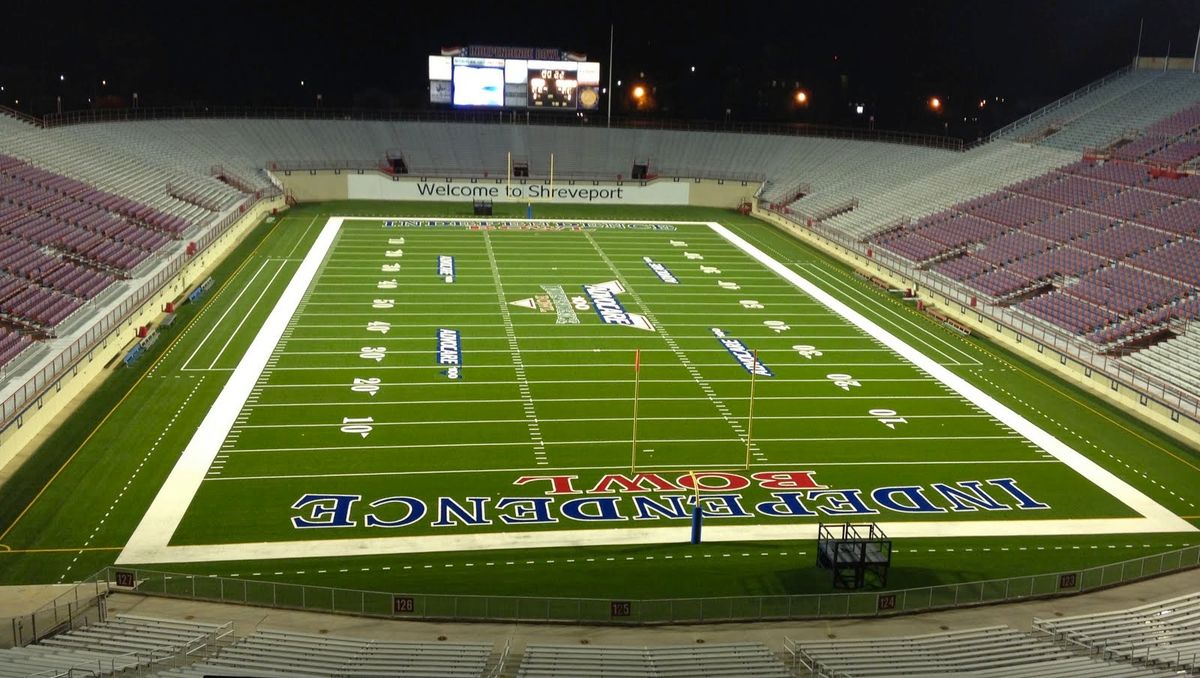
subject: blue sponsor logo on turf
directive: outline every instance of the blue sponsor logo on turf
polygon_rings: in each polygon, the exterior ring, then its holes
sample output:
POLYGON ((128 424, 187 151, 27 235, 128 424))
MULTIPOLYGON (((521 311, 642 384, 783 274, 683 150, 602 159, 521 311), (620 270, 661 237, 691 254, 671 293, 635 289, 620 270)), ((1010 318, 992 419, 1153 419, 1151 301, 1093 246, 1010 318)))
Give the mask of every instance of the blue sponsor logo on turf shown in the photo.
POLYGON ((649 257, 643 257, 643 260, 647 265, 664 283, 673 284, 678 284, 679 280, 672 274, 666 266, 653 260, 649 257))
POLYGON ((758 376, 773 377, 773 372, 760 361, 756 360, 754 354, 742 341, 730 337, 722 330, 718 328, 710 328, 713 335, 718 338, 721 344, 747 372, 752 372, 758 376))
POLYGON ((453 283, 455 278, 455 259, 453 256, 439 255, 437 261, 437 274, 441 277, 448 283, 453 283))
POLYGON ((461 379, 462 375, 461 368, 462 363, 460 334, 457 330, 440 328, 437 331, 437 364, 448 367, 440 373, 450 379, 461 379))
POLYGON ((594 309, 603 323, 629 326, 648 331, 654 331, 654 327, 644 315, 636 314, 627 312, 616 296, 626 291, 623 286, 617 279, 603 283, 583 286, 584 291, 590 300, 594 309))

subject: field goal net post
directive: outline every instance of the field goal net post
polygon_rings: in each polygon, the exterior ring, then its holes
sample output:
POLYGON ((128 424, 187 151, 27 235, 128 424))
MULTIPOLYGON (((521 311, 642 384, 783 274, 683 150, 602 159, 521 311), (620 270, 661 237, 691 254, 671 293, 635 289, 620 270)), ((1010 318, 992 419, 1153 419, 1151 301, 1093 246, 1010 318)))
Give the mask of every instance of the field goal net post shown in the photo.
POLYGON ((891 562, 892 542, 876 523, 854 524, 849 523, 827 524, 821 523, 818 527, 817 562, 820 568, 832 570, 834 589, 860 589, 866 587, 882 587, 886 585, 891 562))

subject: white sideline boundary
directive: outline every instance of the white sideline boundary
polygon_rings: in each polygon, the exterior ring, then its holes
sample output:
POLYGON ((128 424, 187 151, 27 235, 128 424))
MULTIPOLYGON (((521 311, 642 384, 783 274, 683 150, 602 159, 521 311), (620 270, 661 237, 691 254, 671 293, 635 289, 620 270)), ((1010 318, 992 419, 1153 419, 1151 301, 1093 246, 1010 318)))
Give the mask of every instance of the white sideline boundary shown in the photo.
MULTIPOLYGON (((472 550, 669 543, 683 540, 689 526, 575 530, 496 532, 478 534, 303 540, 273 542, 170 546, 169 541, 178 527, 241 410, 346 220, 375 217, 330 217, 263 326, 200 425, 116 561, 117 565, 370 555, 472 550)), ((720 224, 704 223, 726 241, 971 402, 1138 513, 1140 518, 1100 519, 1053 519, 884 522, 880 526, 892 537, 958 537, 1092 535, 1131 533, 1194 532, 1196 528, 1152 499, 856 311, 720 224)), ((732 541, 816 538, 817 525, 788 524, 714 525, 705 530, 709 541, 732 541)))

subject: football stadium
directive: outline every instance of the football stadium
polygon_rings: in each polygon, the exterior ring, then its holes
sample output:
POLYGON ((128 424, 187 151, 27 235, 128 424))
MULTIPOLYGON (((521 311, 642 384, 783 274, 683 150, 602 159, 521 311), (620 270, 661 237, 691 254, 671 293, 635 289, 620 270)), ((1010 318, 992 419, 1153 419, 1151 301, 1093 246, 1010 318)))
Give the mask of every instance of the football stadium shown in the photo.
MULTIPOLYGON (((149 106, 110 93, 64 108, 62 94, 44 96, 42 107, 3 98, 0 124, 0 676, 694 676, 1168 676, 1200 672, 1200 329, 1200 161, 1200 62, 1190 49, 1138 55, 978 134, 950 134, 1002 98, 957 98, 911 86, 927 125, 887 131, 849 98, 852 123, 676 120, 648 74, 619 71, 607 25, 608 54, 547 47, 422 47, 420 108, 291 107, 149 106)), ((796 117, 836 91, 798 82, 783 94, 796 117)))

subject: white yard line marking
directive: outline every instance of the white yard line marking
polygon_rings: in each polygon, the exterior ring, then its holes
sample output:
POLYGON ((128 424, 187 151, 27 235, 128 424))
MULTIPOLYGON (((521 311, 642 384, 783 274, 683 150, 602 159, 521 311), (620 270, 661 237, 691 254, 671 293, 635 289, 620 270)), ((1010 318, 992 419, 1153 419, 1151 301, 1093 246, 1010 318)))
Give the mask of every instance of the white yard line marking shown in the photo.
POLYGON ((212 369, 236 336, 248 318, 253 314, 259 303, 267 293, 286 265, 286 262, 281 261, 279 267, 255 300, 249 309, 244 313, 242 318, 221 347, 217 354, 210 363, 207 369, 212 369))
POLYGON ((205 336, 197 343, 196 347, 184 362, 180 369, 186 370, 191 361, 199 350, 205 346, 212 335, 219 327, 229 313, 232 312, 237 303, 240 299, 250 288, 255 280, 269 262, 264 260, 259 268, 234 299, 230 303, 205 336))
POLYGON ((505 294, 496 259, 492 247, 490 234, 485 232, 483 238, 491 268, 501 317, 504 325, 511 365, 515 369, 519 394, 523 401, 522 405, 528 429, 528 434, 533 444, 533 451, 536 464, 547 465, 546 451, 539 424, 534 401, 531 396, 529 382, 526 377, 525 367, 508 307, 508 301, 505 294))

